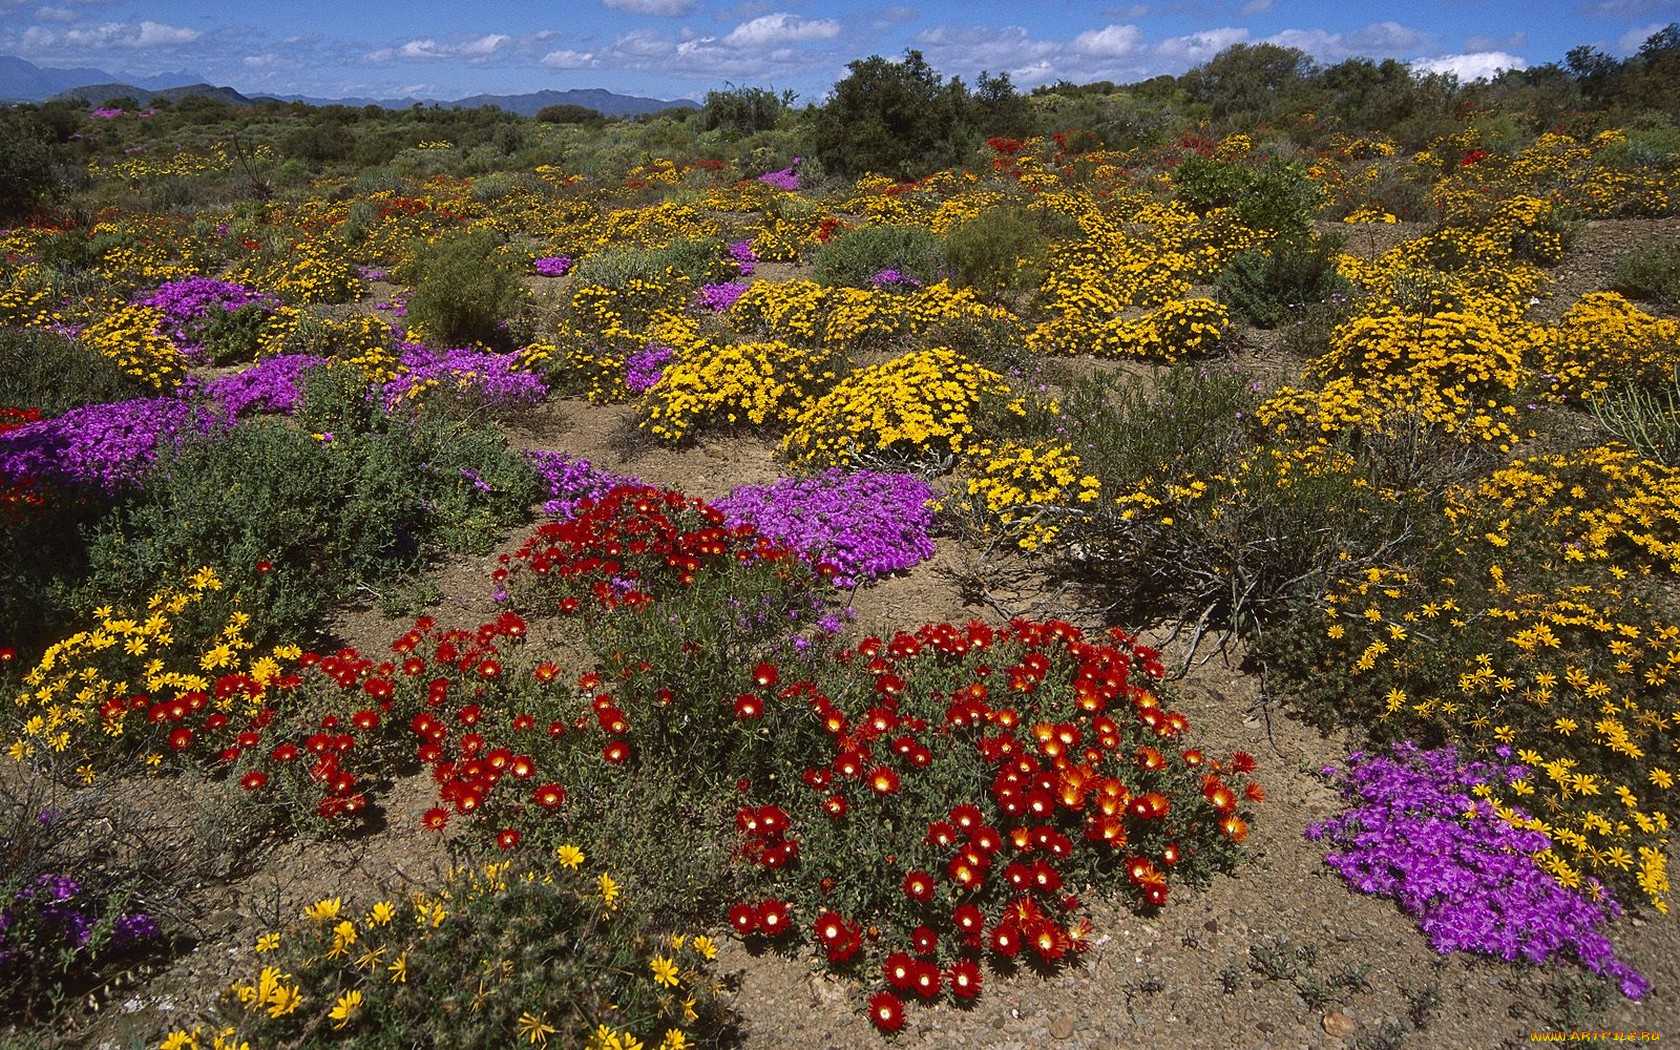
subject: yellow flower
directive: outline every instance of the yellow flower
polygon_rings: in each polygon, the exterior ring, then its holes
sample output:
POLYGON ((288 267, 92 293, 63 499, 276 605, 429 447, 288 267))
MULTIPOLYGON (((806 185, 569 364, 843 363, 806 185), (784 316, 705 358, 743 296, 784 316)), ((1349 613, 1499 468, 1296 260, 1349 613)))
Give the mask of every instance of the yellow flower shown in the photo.
POLYGON ((575 870, 581 866, 585 859, 584 853, 574 845, 566 844, 557 848, 555 852, 556 861, 565 868, 575 870))
POLYGON ((548 1036, 557 1032, 554 1027, 546 1023, 546 1014, 525 1012, 517 1019, 516 1037, 528 1039, 533 1045, 546 1046, 548 1036))
POLYGON ((390 901, 381 901, 372 906, 367 920, 370 925, 376 927, 383 927, 391 922, 395 914, 395 909, 390 901))
POLYGON ((603 872, 598 879, 598 886, 603 902, 609 909, 614 907, 620 892, 620 888, 609 874, 603 872))
POLYGON ((663 1040, 660 1045, 659 1050, 687 1050, 692 1045, 688 1040, 685 1033, 679 1029, 673 1028, 667 1031, 663 1040))
POLYGON ((718 953, 718 947, 713 939, 705 935, 698 935, 693 938, 692 944, 695 951, 708 961, 715 960, 718 953))
POLYGON ((656 984, 668 987, 676 987, 680 982, 679 969, 672 959, 662 955, 655 955, 651 961, 650 966, 656 984))
POLYGON ((358 990, 350 990, 339 996, 334 1006, 328 1014, 328 1019, 336 1022, 333 1026, 335 1030, 342 1030, 347 1025, 361 1005, 363 1000, 363 994, 358 990))
POLYGON ((255 951, 260 954, 276 949, 281 945, 281 935, 276 932, 269 932, 258 937, 255 947, 255 951))
POLYGON ((407 974, 406 951, 397 957, 386 969, 391 975, 390 979, 392 983, 406 983, 407 974))
POLYGON ((318 921, 329 921, 338 917, 342 904, 341 898, 335 897, 320 900, 304 909, 305 917, 318 921))

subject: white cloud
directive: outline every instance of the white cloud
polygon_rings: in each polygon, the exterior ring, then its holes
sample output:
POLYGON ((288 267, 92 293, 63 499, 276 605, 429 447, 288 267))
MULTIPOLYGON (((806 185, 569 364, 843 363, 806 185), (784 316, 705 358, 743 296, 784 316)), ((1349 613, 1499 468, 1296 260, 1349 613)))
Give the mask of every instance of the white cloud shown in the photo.
POLYGON ((78 13, 71 9, 63 7, 44 6, 37 9, 35 13, 36 18, 41 21, 48 21, 67 22, 74 21, 80 17, 78 13))
POLYGON ((1222 27, 1165 40, 1154 46, 1154 52, 1175 72, 1202 63, 1234 44, 1247 42, 1249 35, 1248 29, 1232 27, 1222 27))
POLYGON ((1306 30, 1289 29, 1265 38, 1265 42, 1281 46, 1298 48, 1320 61, 1332 63, 1356 56, 1379 57, 1399 57, 1412 54, 1427 46, 1429 40, 1422 34, 1391 20, 1372 24, 1344 34, 1317 29, 1306 30))
POLYGON ((1085 54, 1108 57, 1121 57, 1131 55, 1140 50, 1142 31, 1135 25, 1109 25, 1100 30, 1088 30, 1076 35, 1071 44, 1072 49, 1085 54))
POLYGON ((682 17, 692 14, 696 8, 695 0, 603 0, 605 6, 625 13, 666 17, 682 17))
POLYGON ((578 69, 591 67, 597 64, 595 53, 564 49, 550 52, 540 59, 540 64, 546 67, 560 69, 578 69))
POLYGON ((1624 56, 1630 56, 1636 54, 1648 39, 1666 27, 1666 23, 1652 23, 1647 25, 1636 27, 1627 31, 1617 41, 1618 53, 1624 56))
POLYGON ((490 57, 513 38, 504 34, 487 34, 478 38, 458 44, 441 44, 433 38, 418 38, 410 40, 395 48, 382 48, 367 55, 368 59, 375 62, 385 62, 394 60, 409 61, 432 61, 456 59, 474 60, 490 57))
POLYGON ((783 12, 777 12, 756 18, 735 27, 721 42, 726 47, 754 47, 788 42, 833 39, 839 36, 841 28, 839 22, 831 19, 811 20, 783 12))
POLYGON ((1507 69, 1520 70, 1527 68, 1526 59, 1501 51, 1488 51, 1449 55, 1417 60, 1411 63, 1413 69, 1434 73, 1452 73, 1462 82, 1490 78, 1507 69))
POLYGON ((1264 13, 1273 9, 1275 5, 1274 0, 1249 0, 1240 7, 1240 13, 1244 15, 1252 15, 1264 13))
POLYGON ((33 26, 26 30, 19 39, 20 50, 38 52, 60 47, 70 47, 95 50, 123 49, 146 50, 166 48, 192 43, 204 35, 198 30, 144 20, 136 24, 108 22, 97 25, 55 31, 33 26))

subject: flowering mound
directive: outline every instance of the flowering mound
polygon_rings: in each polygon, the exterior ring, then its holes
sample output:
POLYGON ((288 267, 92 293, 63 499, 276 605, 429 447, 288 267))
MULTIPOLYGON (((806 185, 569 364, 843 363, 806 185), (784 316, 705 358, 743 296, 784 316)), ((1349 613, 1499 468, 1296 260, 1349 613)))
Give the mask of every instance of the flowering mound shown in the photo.
POLYGON ((404 401, 421 399, 431 390, 440 389, 475 398, 485 404, 504 408, 538 403, 548 394, 547 387, 538 376, 521 368, 520 353, 497 354, 467 349, 434 350, 417 344, 407 344, 401 355, 401 373, 383 386, 384 403, 387 410, 404 401))
POLYGON ((203 391, 206 396, 219 404, 229 416, 238 417, 253 413, 295 413, 298 403, 300 378, 305 370, 325 364, 325 358, 310 354, 293 354, 269 358, 240 372, 215 379, 206 384, 203 391))
POLYGON ((618 475, 596 468, 587 460, 575 458, 565 453, 543 450, 533 450, 525 452, 525 457, 537 476, 541 490, 548 496, 541 507, 544 513, 563 519, 574 517, 582 501, 599 499, 620 485, 640 485, 636 479, 618 475))
POLYGON ((1527 815, 1515 810, 1507 820, 1486 797, 1490 780, 1520 780, 1528 771, 1521 765, 1462 764, 1454 748, 1424 751, 1408 743, 1395 745, 1392 758, 1353 753, 1340 788, 1354 809, 1307 829, 1308 838, 1325 839, 1340 849, 1326 854, 1326 862, 1358 891, 1393 898, 1417 920, 1438 953, 1471 950, 1541 965, 1567 950, 1592 971, 1618 980, 1623 994, 1637 1000, 1649 990, 1648 981, 1614 955, 1612 945, 1596 928, 1621 912, 1613 897, 1595 883, 1593 889, 1603 903, 1560 886, 1532 857, 1551 846, 1550 836, 1530 828, 1527 815))
POLYGON ((934 523, 930 503, 932 492, 926 483, 911 475, 859 471, 850 473, 834 468, 808 479, 784 478, 769 485, 738 487, 716 505, 729 525, 748 524, 774 540, 798 550, 807 561, 831 563, 837 569, 832 581, 844 589, 914 566, 933 555, 935 547, 929 533, 934 523))
POLYGON ((191 360, 199 360, 205 353, 205 338, 215 318, 253 304, 270 312, 279 305, 276 297, 258 292, 239 284, 196 275, 182 280, 166 282, 149 295, 135 300, 139 305, 151 307, 161 312, 163 318, 157 330, 172 342, 180 352, 191 360))
POLYGON ((111 489, 144 473, 155 458, 158 446, 192 424, 193 408, 188 402, 171 396, 91 405, 71 409, 57 418, 40 420, 0 433, 0 477, 13 481, 36 477, 111 489))

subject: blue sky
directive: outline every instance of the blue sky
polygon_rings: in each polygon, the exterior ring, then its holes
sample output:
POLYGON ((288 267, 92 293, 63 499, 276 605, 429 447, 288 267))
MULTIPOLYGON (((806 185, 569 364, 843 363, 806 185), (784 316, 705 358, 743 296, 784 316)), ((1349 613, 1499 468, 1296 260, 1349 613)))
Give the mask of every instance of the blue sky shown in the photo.
POLYGON ((909 0, 905 3, 667 0, 475 0, 471 2, 363 4, 350 0, 272 0, 264 4, 161 0, 0 0, 0 51, 46 66, 86 65, 133 77, 181 70, 250 93, 454 99, 471 94, 596 87, 665 99, 702 98, 707 90, 733 84, 792 90, 806 100, 819 101, 853 59, 919 49, 937 70, 972 81, 981 70, 1007 71, 1020 89, 1058 80, 1127 82, 1184 71, 1234 43, 1267 41, 1297 46, 1326 63, 1357 55, 1402 60, 1468 78, 1560 60, 1569 48, 1588 43, 1619 57, 1633 53, 1650 33, 1680 19, 1680 0, 1429 0, 1384 4, 1339 0, 1138 0, 1118 3, 1009 0, 909 0))

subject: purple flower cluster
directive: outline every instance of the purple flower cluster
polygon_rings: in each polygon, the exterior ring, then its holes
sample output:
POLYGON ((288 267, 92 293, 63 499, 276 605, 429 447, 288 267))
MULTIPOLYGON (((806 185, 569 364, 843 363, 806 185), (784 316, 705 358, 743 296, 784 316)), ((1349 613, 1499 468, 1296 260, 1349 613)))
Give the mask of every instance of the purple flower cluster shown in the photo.
POLYGON ((895 268, 888 268, 876 272, 870 279, 871 283, 876 289, 889 288, 920 288, 921 282, 895 268))
POLYGON ((773 540, 801 551, 806 560, 835 565, 834 585, 845 588, 913 567, 934 554, 936 548, 929 534, 933 525, 932 492, 926 482, 912 475, 861 471, 849 473, 835 468, 810 478, 784 478, 768 485, 738 487, 715 504, 731 527, 746 522, 773 540))
POLYGON ((633 352, 626 360, 625 386, 633 394, 640 394, 652 388, 663 377, 663 368, 675 355, 675 351, 670 347, 655 343, 651 343, 643 349, 633 352))
POLYGON ((797 170, 802 158, 795 157, 792 164, 787 168, 759 175, 758 180, 779 189, 791 192, 800 189, 800 180, 797 170))
POLYGON ((89 111, 89 117, 96 119, 112 119, 119 118, 124 115, 124 110, 120 108, 97 108, 89 111))
POLYGON ((276 297, 255 291, 242 285, 199 276, 177 281, 166 282, 149 295, 136 299, 137 304, 157 308, 165 315, 159 332, 171 340, 181 352, 191 358, 203 352, 202 339, 211 312, 231 312, 254 302, 270 309, 280 305, 276 297))
POLYGON ((747 284, 739 282, 720 282, 701 286, 695 298, 696 307, 716 312, 728 311, 748 288, 747 284))
POLYGON ((755 271, 759 260, 752 246, 752 241, 741 241, 728 244, 727 252, 738 268, 739 275, 743 277, 751 276, 755 271))
MULTIPOLYGON (((1566 948, 1591 971, 1618 980, 1623 995, 1640 1000, 1650 989, 1645 977, 1615 957, 1612 944, 1597 928, 1621 909, 1601 886, 1592 887, 1605 903, 1560 886, 1531 856, 1551 846, 1549 835, 1512 826, 1471 793, 1476 785, 1520 779, 1526 766, 1461 763, 1455 748, 1425 751, 1409 742, 1394 745, 1392 757, 1354 752, 1340 782, 1341 793, 1354 808, 1305 830, 1308 839, 1325 839, 1338 849, 1325 859, 1357 891, 1393 898, 1416 919, 1438 953, 1470 950, 1543 965, 1566 948)), ((1508 760, 1511 749, 1502 746, 1497 753, 1508 760)))
MULTIPOLYGON (((166 397, 89 405, 71 409, 59 417, 37 421, 0 434, 0 478, 11 483, 34 477, 112 490, 122 482, 142 475, 154 460, 159 443, 182 432, 193 422, 193 407, 185 399, 166 397)), ((208 418, 199 418, 198 428, 207 432, 214 424, 208 418)))
POLYGON ((538 275, 548 277, 561 277, 570 271, 573 266, 573 260, 564 256, 537 257, 534 261, 534 269, 538 275))
POLYGON ((296 354, 270 358, 242 371, 212 380, 203 386, 204 395, 218 404, 229 418, 237 418, 252 413, 295 413, 298 401, 300 377, 305 370, 324 364, 326 359, 314 355, 296 354))
POLYGON ((547 396, 548 387, 536 374, 520 369, 518 353, 498 354, 461 348, 438 351, 415 343, 401 344, 400 360, 405 372, 383 386, 384 407, 388 410, 420 389, 433 383, 474 396, 489 405, 506 408, 537 403, 547 396))
MULTIPOLYGON (((81 883, 70 877, 45 872, 15 893, 12 900, 0 911, 0 972, 16 957, 28 965, 32 956, 43 948, 56 955, 60 947, 79 950, 89 947, 99 920, 98 911, 91 902, 77 899, 82 895, 81 883), (28 926, 52 941, 46 945, 29 945, 28 926)), ((119 916, 111 925, 109 947, 120 948, 137 941, 156 937, 159 929, 153 917, 143 914, 119 916)))
POLYGON ((543 489, 551 497, 542 504, 543 512, 564 521, 575 516, 579 502, 586 499, 598 500, 619 485, 641 485, 638 479, 618 475, 595 468, 589 461, 556 451, 532 450, 525 453, 525 457, 536 474, 543 489))

